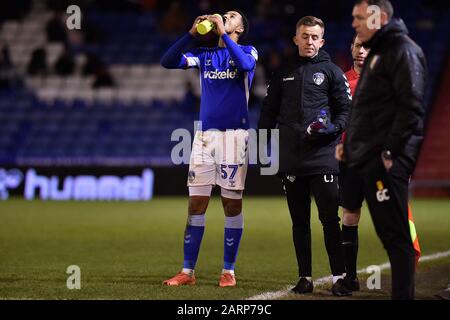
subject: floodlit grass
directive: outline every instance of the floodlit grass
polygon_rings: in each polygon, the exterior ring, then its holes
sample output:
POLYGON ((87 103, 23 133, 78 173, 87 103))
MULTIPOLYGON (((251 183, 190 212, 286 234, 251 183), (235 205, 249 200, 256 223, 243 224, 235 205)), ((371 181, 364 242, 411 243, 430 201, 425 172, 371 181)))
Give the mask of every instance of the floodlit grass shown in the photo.
MULTIPOLYGON (((162 281, 178 272, 182 265, 183 232, 186 221, 187 198, 177 197, 161 197, 148 202, 48 202, 13 199, 0 204, 0 298, 5 299, 241 299, 264 292, 283 289, 297 280, 297 269, 291 235, 291 226, 285 198, 279 197, 248 197, 244 199, 245 228, 236 268, 238 287, 221 289, 217 285, 222 266, 224 218, 219 198, 215 197, 210 203, 206 220, 206 229, 196 269, 197 286, 175 288, 162 286, 162 281), (81 269, 81 290, 68 290, 66 286, 67 277, 66 270, 69 265, 78 265, 81 269)), ((450 200, 414 200, 412 206, 423 255, 450 250, 450 200)), ((360 242, 359 267, 387 262, 387 256, 375 233, 368 211, 364 208, 360 226, 360 242)), ((315 206, 312 217, 313 239, 313 275, 315 279, 330 273, 321 227, 315 206)), ((449 259, 443 259, 442 263, 449 264, 449 259)))

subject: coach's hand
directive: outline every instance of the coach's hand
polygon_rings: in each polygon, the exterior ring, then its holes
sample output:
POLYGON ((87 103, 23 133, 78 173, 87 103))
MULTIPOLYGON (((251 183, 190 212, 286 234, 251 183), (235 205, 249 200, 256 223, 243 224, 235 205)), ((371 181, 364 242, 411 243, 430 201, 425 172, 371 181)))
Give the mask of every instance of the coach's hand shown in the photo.
POLYGON ((309 125, 306 131, 306 134, 311 137, 320 137, 337 133, 338 130, 334 124, 330 123, 326 126, 321 122, 317 120, 316 120, 309 125))
POLYGON ((197 28, 198 23, 202 22, 202 21, 207 19, 208 17, 208 15, 201 15, 203 16, 199 16, 195 19, 193 24, 189 32, 192 36, 194 36, 198 35, 197 28))
POLYGON ((339 161, 345 161, 344 156, 344 148, 343 143, 339 143, 336 147, 335 150, 335 158, 339 161))
POLYGON ((214 23, 215 25, 214 32, 220 36, 221 36, 226 33, 223 19, 220 15, 216 14, 215 15, 211 15, 207 16, 208 20, 214 23))
POLYGON ((383 151, 381 155, 382 161, 385 168, 388 171, 392 168, 393 164, 392 154, 391 156, 390 151, 383 151))
POLYGON ((381 155, 381 159, 383 162, 383 164, 386 169, 386 171, 389 171, 392 167, 394 164, 394 160, 387 158, 384 156, 384 151, 381 155))

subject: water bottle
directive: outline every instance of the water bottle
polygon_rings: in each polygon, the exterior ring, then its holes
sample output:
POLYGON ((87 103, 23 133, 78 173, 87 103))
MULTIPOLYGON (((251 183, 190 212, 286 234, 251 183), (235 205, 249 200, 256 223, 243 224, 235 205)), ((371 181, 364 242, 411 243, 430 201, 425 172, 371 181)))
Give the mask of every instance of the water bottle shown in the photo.
POLYGON ((318 121, 323 124, 324 127, 326 128, 328 125, 328 116, 326 110, 322 109, 321 108, 318 116, 318 121))
MULTIPOLYGON (((196 28, 198 33, 201 35, 204 35, 211 31, 215 26, 216 25, 212 22, 206 19, 199 23, 198 23, 196 28)), ((219 14, 213 14, 216 15, 222 18, 223 17, 219 14)))

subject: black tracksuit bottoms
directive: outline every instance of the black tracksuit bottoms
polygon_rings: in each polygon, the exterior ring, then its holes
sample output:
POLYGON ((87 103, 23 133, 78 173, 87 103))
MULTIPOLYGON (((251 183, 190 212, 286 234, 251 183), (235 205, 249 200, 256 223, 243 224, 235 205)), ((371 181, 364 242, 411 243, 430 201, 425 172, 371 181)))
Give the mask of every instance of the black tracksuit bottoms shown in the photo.
POLYGON ((307 277, 312 276, 311 241, 311 230, 310 226, 311 210, 311 195, 313 195, 319 212, 319 219, 322 223, 324 235, 325 244, 329 259, 332 274, 336 276, 345 273, 344 256, 341 241, 340 219, 338 215, 338 179, 337 175, 327 174, 316 174, 318 175, 304 176, 283 175, 283 183, 287 197, 288 205, 293 225, 292 226, 293 238, 300 277, 307 277))
POLYGON ((392 168, 387 172, 379 156, 368 163, 363 168, 356 170, 362 179, 364 187, 364 196, 367 202, 372 219, 377 233, 387 251, 391 266, 392 288, 392 299, 414 299, 414 284, 415 258, 413 245, 410 233, 408 218, 408 188, 411 171, 404 166, 401 161, 395 160, 392 168))

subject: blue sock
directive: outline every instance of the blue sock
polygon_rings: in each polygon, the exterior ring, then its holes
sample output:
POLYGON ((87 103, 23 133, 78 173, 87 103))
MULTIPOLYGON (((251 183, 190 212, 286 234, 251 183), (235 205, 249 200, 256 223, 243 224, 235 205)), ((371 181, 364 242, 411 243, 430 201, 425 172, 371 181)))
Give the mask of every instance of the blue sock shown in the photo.
POLYGON ((190 215, 188 218, 188 222, 185 230, 184 241, 184 262, 183 267, 186 269, 194 269, 196 264, 201 243, 204 232, 205 226, 205 214, 199 215, 190 215))
POLYGON ((242 213, 237 216, 233 217, 226 217, 225 220, 224 245, 224 262, 223 269, 232 271, 235 267, 235 264, 240 242, 242 236, 243 230, 243 217, 242 213))

